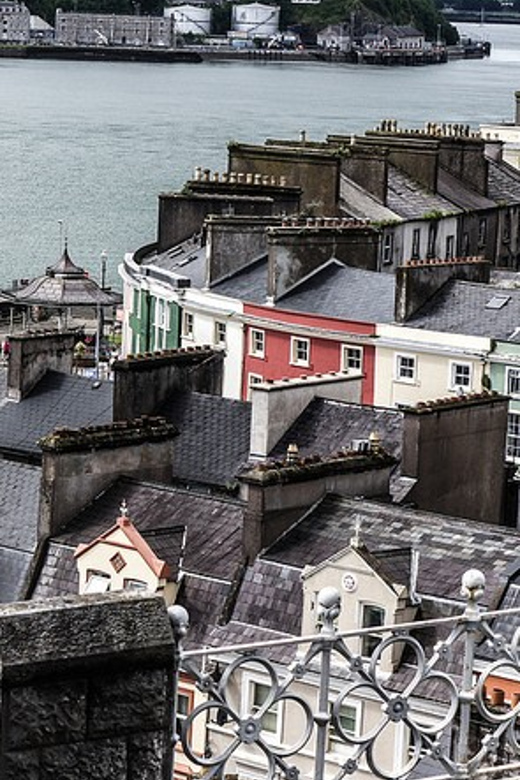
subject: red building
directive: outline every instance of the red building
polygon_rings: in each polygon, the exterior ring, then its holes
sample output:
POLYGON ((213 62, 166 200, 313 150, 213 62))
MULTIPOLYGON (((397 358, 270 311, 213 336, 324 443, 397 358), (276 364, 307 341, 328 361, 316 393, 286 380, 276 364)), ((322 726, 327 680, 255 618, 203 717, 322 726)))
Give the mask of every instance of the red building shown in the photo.
POLYGON ((244 309, 244 357, 242 398, 247 399, 250 385, 258 382, 338 371, 346 371, 364 374, 362 396, 363 403, 372 405, 374 392, 375 334, 375 323, 358 322, 319 315, 285 310, 265 305, 245 304, 244 309))

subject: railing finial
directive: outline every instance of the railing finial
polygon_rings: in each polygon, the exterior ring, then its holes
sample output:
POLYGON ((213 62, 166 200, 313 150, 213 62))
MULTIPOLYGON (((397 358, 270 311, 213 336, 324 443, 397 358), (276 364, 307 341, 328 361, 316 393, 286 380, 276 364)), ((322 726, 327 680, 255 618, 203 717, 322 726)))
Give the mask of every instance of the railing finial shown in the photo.
POLYGON ((318 611, 317 609, 318 622, 322 627, 322 633, 335 633, 334 622, 341 612, 341 595, 335 587, 329 586, 320 590, 318 594, 318 611))
POLYGON ((167 612, 176 642, 180 641, 187 635, 189 628, 189 615, 186 609, 179 605, 173 605, 168 608, 167 612))
POLYGON ((468 601, 468 605, 476 606, 477 601, 484 593, 486 581, 485 576, 479 569, 469 569, 463 574, 461 584, 461 594, 466 597, 468 601))

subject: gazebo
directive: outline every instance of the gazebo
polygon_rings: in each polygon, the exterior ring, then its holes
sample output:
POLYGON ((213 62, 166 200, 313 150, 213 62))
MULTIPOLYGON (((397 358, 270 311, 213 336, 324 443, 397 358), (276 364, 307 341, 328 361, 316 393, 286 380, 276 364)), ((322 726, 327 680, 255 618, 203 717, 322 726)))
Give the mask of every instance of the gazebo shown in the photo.
POLYGON ((67 327, 67 319, 73 317, 74 310, 82 309, 89 312, 88 319, 97 319, 100 326, 98 332, 102 333, 102 323, 105 308, 113 307, 121 302, 121 295, 105 289, 89 276, 88 272, 73 263, 68 252, 67 244, 65 244, 63 254, 57 263, 46 270, 45 274, 30 281, 25 285, 8 293, 13 307, 23 307, 24 327, 27 323, 27 313, 31 310, 33 320, 42 319, 53 314, 57 315, 59 329, 67 327))

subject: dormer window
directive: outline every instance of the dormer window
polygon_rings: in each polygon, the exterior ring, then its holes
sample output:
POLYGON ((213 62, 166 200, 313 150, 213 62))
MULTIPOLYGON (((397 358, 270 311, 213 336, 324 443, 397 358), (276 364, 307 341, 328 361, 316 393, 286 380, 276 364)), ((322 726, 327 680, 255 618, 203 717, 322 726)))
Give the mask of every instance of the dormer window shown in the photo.
POLYGON ((128 578, 124 580, 123 586, 125 590, 146 590, 148 586, 146 582, 136 579, 132 579, 128 578))
POLYGON ((104 572, 92 570, 87 570, 87 580, 84 593, 103 593, 110 590, 111 582, 111 577, 104 572))
MULTIPOLYGON (((384 625, 385 617, 385 609, 379 606, 370 604, 366 604, 362 606, 362 628, 377 628, 384 625)), ((375 631, 362 636, 362 647, 361 654, 365 657, 370 657, 382 640, 382 635, 375 631)))

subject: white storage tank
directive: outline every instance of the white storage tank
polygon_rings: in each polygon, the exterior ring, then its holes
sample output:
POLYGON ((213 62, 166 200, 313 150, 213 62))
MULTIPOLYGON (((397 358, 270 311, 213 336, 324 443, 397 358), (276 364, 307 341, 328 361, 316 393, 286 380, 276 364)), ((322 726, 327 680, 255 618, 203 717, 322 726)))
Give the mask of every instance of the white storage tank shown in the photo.
POLYGON ((267 38, 279 32, 279 27, 280 7, 276 6, 259 3, 251 3, 242 5, 234 5, 232 11, 232 27, 233 31, 246 34, 250 38, 267 38))
POLYGON ((164 16, 174 18, 175 26, 175 32, 181 35, 192 34, 198 36, 209 36, 211 27, 211 9, 207 7, 185 4, 169 7, 164 9, 164 16))

